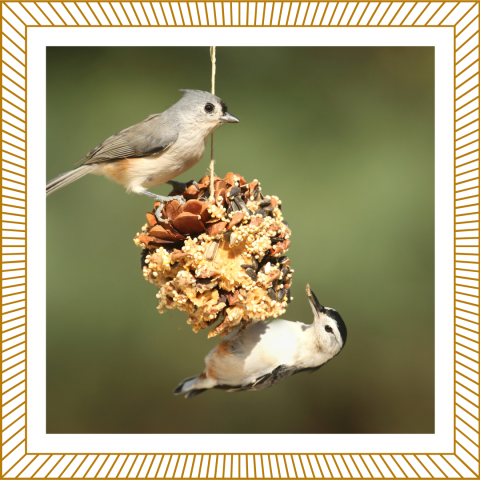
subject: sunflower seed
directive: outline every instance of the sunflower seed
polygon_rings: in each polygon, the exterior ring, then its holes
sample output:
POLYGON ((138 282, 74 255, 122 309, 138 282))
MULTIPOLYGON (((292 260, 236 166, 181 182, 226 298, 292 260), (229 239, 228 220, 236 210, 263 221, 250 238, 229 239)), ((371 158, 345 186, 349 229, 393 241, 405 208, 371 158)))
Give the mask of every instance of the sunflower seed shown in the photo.
POLYGON ((279 290, 277 294, 277 299, 278 301, 282 301, 286 293, 286 289, 284 288, 283 288, 279 290))
POLYGON ((285 240, 277 237, 273 237, 271 238, 270 239, 270 240, 272 244, 276 244, 276 243, 284 241, 285 240))
POLYGON ((239 194, 241 193, 241 189, 237 186, 235 186, 229 191, 228 196, 229 197, 234 197, 239 194))
POLYGON ((290 289, 287 289, 287 303, 290 303, 291 301, 291 296, 290 289))
POLYGON ((240 207, 241 210, 245 211, 248 215, 252 215, 254 214, 247 206, 243 198, 241 197, 236 197, 235 200, 236 204, 240 207))
POLYGON ((276 296, 275 292, 273 288, 269 288, 267 292, 269 297, 273 300, 276 300, 276 296))
POLYGON ((234 201, 240 210, 243 210, 247 212, 248 214, 248 210, 249 210, 246 205, 243 201, 239 196, 238 196, 234 198, 234 201))
POLYGON ((289 260, 287 256, 283 256, 281 257, 276 261, 281 265, 285 264, 288 260, 289 260))
POLYGON ((254 266, 252 265, 247 264, 243 264, 239 266, 244 269, 251 268, 249 269, 254 269, 254 266))
POLYGON ((267 216, 265 211, 264 210, 260 208, 261 209, 259 209, 254 213, 259 214, 264 218, 267 216))
POLYGON ((266 199, 262 201, 258 204, 260 208, 266 207, 271 205, 271 199, 266 199))
POLYGON ((281 222, 288 227, 289 227, 289 223, 284 220, 281 222))
POLYGON ((245 271, 253 281, 256 281, 257 279, 257 275, 253 269, 251 268, 247 268, 245 271))
POLYGON ((255 270, 258 270, 259 264, 257 260, 256 260, 254 256, 252 256, 252 262, 255 270))
POLYGON ((264 211, 268 213, 273 211, 275 207, 269 206, 267 207, 266 208, 265 206, 264 211))
POLYGON ((290 270, 290 268, 288 267, 285 268, 281 270, 281 275, 280 279, 283 281, 286 277, 288 274, 290 270))
POLYGON ((217 240, 213 240, 207 248, 205 254, 205 258, 209 261, 213 261, 215 257, 218 250, 219 245, 219 241, 217 240))

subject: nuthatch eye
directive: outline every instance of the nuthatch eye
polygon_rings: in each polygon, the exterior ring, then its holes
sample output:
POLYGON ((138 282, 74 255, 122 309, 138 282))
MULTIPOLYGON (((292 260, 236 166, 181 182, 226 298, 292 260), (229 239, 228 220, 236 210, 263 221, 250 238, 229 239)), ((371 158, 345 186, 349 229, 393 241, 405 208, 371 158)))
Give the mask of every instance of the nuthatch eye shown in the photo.
POLYGON ((174 390, 174 394, 186 394, 187 399, 212 388, 223 389, 231 392, 235 391, 258 390, 270 387, 294 374, 304 371, 315 371, 337 355, 345 345, 347 334, 345 323, 339 313, 334 309, 322 306, 307 284, 307 294, 314 316, 313 323, 309 325, 303 323, 284 320, 275 320, 269 323, 260 321, 250 325, 242 332, 237 330, 231 333, 205 357, 206 368, 202 374, 185 380, 174 390))

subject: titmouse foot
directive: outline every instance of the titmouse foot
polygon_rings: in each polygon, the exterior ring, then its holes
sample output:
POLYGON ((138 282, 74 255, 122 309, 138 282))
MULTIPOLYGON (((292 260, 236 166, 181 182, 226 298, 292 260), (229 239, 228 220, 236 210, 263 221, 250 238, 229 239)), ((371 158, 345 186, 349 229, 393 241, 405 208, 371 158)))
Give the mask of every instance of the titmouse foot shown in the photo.
POLYGON ((153 198, 157 202, 161 202, 155 213, 155 215, 158 221, 165 223, 169 221, 162 218, 161 211, 165 202, 169 202, 175 200, 179 201, 181 205, 185 203, 186 199, 181 196, 163 196, 155 194, 146 190, 142 190, 137 193, 153 198))
POLYGON ((167 219, 163 219, 162 215, 162 211, 164 203, 165 202, 161 202, 155 212, 155 216, 158 222, 163 223, 168 223, 169 220, 167 219))
POLYGON ((163 219, 162 216, 162 211, 164 203, 169 202, 175 200, 179 200, 180 204, 184 204, 186 201, 184 197, 180 196, 167 196, 169 197, 157 195, 155 196, 155 200, 160 202, 160 204, 155 213, 155 216, 159 222, 166 223, 170 222, 169 221, 168 219, 163 219))
POLYGON ((191 181, 185 183, 172 180, 171 180, 167 182, 166 183, 172 186, 175 191, 183 192, 186 191, 189 186, 194 185, 199 190, 199 186, 195 180, 191 180, 191 181))

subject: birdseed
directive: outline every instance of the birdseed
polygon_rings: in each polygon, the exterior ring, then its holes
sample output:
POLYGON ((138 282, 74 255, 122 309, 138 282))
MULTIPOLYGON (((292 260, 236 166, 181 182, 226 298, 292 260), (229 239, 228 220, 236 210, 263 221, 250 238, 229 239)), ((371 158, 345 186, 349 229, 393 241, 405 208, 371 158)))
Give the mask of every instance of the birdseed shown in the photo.
MULTIPOLYGON (((214 201, 209 200, 210 177, 206 176, 198 182, 198 188, 193 184, 182 194, 187 201, 182 206, 176 199, 162 206, 162 218, 169 222, 159 222, 154 215, 159 203, 155 204, 152 212, 147 213, 147 222, 134 240, 135 244, 142 248, 142 268, 145 279, 158 287, 158 311, 177 308, 188 313, 188 322, 195 332, 208 327, 213 327, 207 336, 225 335, 233 330, 253 322, 282 315, 291 299, 290 292, 293 270, 289 269, 290 261, 285 255, 290 245, 291 230, 283 219, 279 197, 263 195, 258 179, 247 184, 242 176, 229 172, 224 179, 214 177, 214 201)), ((169 195, 180 195, 176 190, 169 195)))

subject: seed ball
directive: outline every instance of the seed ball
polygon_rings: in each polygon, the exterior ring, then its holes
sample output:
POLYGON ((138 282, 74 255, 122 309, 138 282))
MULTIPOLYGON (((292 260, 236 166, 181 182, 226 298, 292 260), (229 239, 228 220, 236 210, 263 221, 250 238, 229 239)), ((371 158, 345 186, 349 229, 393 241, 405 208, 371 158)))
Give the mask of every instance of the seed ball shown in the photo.
POLYGON ((282 315, 289 300, 288 295, 279 300, 270 299, 267 292, 282 289, 286 281, 291 288, 291 271, 282 277, 282 286, 272 286, 281 267, 278 261, 271 258, 284 256, 290 245, 291 230, 283 222, 283 216, 278 206, 280 202, 277 196, 262 196, 258 180, 247 184, 240 175, 229 173, 222 181, 234 195, 229 195, 227 203, 219 189, 214 192, 214 201, 209 203, 209 176, 198 182, 200 188, 195 197, 186 198, 187 202, 172 208, 162 208, 162 215, 169 225, 159 223, 152 225, 152 215, 134 240, 135 244, 149 251, 144 258, 142 273, 145 279, 157 286, 158 311, 162 313, 166 309, 179 309, 187 313, 188 321, 195 332, 210 326, 209 336, 225 335, 230 331, 252 322, 282 315), (262 211, 259 205, 265 199, 276 199, 271 213, 262 211), (249 265, 248 270, 241 268, 242 264, 249 265), (167 238, 158 238, 152 233, 159 234, 167 238), (164 228, 151 232, 158 225, 164 228), (172 218, 166 218, 167 209, 172 218))

